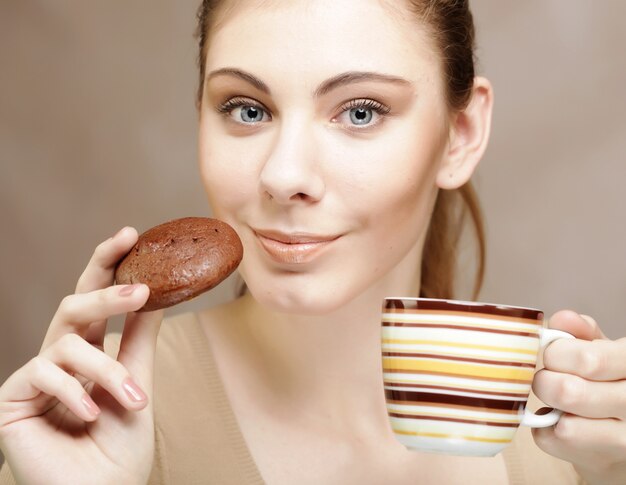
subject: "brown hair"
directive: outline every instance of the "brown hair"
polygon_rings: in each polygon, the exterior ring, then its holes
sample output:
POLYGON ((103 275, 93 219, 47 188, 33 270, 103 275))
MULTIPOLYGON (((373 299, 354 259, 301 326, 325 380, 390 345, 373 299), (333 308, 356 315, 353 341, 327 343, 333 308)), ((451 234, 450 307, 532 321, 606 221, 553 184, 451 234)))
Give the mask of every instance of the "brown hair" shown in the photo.
MULTIPOLYGON (((456 190, 439 190, 425 241, 422 259, 420 296, 436 298, 454 298, 459 246, 466 218, 469 213, 475 236, 477 251, 477 269, 474 282, 473 298, 477 298, 484 278, 485 262, 485 239, 483 218, 477 195, 471 181, 456 190)), ((470 101, 475 74, 474 61, 475 36, 473 19, 469 6, 469 0, 406 0, 411 10, 429 31, 440 53, 446 90, 446 101, 451 112, 463 110, 470 101)), ((199 82, 196 103, 199 108, 202 97, 209 29, 214 21, 217 9, 223 4, 223 0, 203 0, 198 10, 198 23, 196 35, 199 41, 199 82)))

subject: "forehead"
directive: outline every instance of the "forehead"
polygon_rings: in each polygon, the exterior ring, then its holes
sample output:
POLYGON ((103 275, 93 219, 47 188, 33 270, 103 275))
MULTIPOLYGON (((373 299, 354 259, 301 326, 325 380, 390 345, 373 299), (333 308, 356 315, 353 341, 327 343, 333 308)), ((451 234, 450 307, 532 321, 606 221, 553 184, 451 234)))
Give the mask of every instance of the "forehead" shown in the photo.
POLYGON ((224 4, 216 19, 215 26, 209 36, 206 64, 208 71, 225 66, 245 68, 255 73, 267 75, 284 80, 286 76, 318 81, 347 70, 386 72, 412 79, 431 79, 438 75, 438 59, 431 39, 416 17, 408 11, 403 0, 234 0, 224 4))

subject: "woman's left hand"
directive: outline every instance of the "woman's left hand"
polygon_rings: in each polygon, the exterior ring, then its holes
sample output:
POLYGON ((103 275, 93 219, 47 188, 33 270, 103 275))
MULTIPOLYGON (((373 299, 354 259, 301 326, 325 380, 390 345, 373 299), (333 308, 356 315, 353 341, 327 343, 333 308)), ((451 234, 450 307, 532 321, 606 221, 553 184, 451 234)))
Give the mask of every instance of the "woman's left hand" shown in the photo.
POLYGON ((539 399, 548 405, 565 412, 556 425, 547 428, 533 429, 533 435, 536 443, 545 452, 572 463, 579 474, 590 484, 626 484, 626 338, 613 341, 605 336, 593 318, 564 309, 553 315, 549 322, 549 327, 565 331, 574 335, 577 339, 560 339, 550 344, 543 353, 544 368, 537 373, 533 383, 533 390, 539 399))

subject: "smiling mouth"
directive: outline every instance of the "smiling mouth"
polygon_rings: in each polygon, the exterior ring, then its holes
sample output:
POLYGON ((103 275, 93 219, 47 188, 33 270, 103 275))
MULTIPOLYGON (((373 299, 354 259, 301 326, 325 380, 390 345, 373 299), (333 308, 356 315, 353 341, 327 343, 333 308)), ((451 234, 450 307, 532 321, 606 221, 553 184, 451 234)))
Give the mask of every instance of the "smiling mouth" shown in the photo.
POLYGON ((310 262, 319 255, 330 245, 341 236, 325 236, 306 233, 285 233, 274 231, 264 230, 254 230, 257 239, 264 250, 275 262, 287 264, 301 264, 310 262))

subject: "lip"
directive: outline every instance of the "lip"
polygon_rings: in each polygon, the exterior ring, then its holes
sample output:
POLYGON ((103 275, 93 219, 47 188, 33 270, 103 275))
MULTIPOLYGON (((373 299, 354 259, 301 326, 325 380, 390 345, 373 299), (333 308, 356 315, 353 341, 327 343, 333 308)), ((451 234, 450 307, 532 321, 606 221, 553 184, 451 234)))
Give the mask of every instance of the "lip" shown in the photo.
POLYGON ((303 232, 298 232, 288 233, 272 230, 262 230, 252 229, 258 241, 267 254, 275 261, 279 263, 294 264, 299 264, 308 263, 318 256, 330 245, 340 237, 336 235, 321 235, 303 232))

